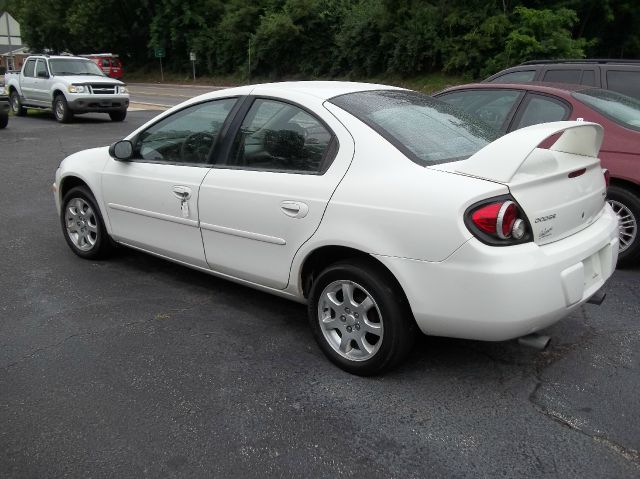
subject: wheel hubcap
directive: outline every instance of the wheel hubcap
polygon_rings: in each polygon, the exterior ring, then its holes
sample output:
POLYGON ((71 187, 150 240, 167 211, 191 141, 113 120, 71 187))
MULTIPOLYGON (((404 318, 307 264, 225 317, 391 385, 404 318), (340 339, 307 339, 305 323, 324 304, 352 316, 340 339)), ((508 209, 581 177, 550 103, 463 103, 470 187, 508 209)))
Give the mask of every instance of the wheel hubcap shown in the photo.
POLYGON ((55 111, 56 111, 56 115, 58 118, 62 118, 64 115, 64 107, 61 101, 57 101, 59 102, 56 102, 56 106, 55 111))
POLYGON ((354 361, 364 361, 373 357, 380 348, 383 338, 383 322, 379 307, 371 295, 360 285, 351 281, 341 280, 330 283, 322 292, 318 306, 318 316, 321 329, 326 340, 333 349, 344 358, 354 361))
POLYGON ((97 219, 90 205, 83 198, 73 198, 67 204, 65 215, 65 223, 68 236, 73 244, 81 251, 89 251, 94 247, 98 239, 98 234, 97 219))
POLYGON ((619 236, 620 246, 619 251, 621 253, 627 250, 635 241, 637 234, 637 220, 631 210, 626 206, 624 204, 614 200, 607 200, 618 217, 619 236))

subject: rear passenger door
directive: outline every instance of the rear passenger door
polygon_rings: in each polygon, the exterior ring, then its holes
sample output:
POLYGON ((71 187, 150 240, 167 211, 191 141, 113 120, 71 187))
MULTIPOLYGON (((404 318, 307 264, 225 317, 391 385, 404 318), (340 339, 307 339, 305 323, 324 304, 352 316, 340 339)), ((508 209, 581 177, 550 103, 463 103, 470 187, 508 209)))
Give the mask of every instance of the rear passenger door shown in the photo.
POLYGON ((225 163, 217 164, 207 175, 200 188, 200 224, 207 262, 211 269, 219 273, 273 288, 283 289, 288 285, 290 269, 295 253, 313 234, 318 227, 330 198, 350 164, 354 151, 353 140, 347 131, 328 111, 321 117, 297 104, 273 98, 261 97, 250 97, 231 129, 230 141, 223 147, 225 163))

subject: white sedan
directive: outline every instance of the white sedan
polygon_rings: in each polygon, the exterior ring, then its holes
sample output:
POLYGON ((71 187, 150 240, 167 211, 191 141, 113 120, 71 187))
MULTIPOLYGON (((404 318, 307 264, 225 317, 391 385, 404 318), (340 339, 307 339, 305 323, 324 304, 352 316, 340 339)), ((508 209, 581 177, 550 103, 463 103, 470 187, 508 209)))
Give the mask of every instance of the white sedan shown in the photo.
POLYGON ((417 92, 380 85, 340 82, 297 82, 245 86, 202 95, 166 111, 114 145, 79 152, 64 159, 56 173, 54 192, 64 237, 73 252, 86 259, 104 258, 115 244, 129 246, 245 285, 308 304, 309 322, 319 345, 330 360, 351 373, 367 375, 383 372, 406 358, 418 331, 431 335, 498 341, 524 336, 553 324, 590 299, 613 273, 618 255, 618 219, 605 201, 606 177, 597 158, 602 138, 601 126, 585 122, 561 122, 530 126, 495 140, 494 132, 449 105, 417 92))

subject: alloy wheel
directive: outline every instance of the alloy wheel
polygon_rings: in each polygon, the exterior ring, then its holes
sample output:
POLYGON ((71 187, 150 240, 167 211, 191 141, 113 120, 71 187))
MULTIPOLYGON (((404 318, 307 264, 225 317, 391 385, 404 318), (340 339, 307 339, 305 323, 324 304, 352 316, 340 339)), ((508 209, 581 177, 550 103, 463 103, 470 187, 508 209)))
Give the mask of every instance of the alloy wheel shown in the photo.
POLYGON ((71 199, 67 204, 65 214, 65 223, 68 236, 75 247, 82 251, 88 251, 92 249, 98 240, 98 233, 99 235, 97 220, 95 213, 89 203, 82 198, 75 197, 71 199))
POLYGON ((608 202, 618 217, 619 236, 620 246, 619 251, 621 253, 628 249, 635 241, 637 234, 637 220, 631 210, 622 203, 611 199, 608 202))
POLYGON ((382 343, 384 331, 382 315, 379 308, 371 294, 360 285, 352 281, 340 280, 331 283, 325 287, 321 294, 318 303, 318 318, 323 335, 329 345, 341 356, 352 361, 365 361, 373 357, 378 351, 382 343))

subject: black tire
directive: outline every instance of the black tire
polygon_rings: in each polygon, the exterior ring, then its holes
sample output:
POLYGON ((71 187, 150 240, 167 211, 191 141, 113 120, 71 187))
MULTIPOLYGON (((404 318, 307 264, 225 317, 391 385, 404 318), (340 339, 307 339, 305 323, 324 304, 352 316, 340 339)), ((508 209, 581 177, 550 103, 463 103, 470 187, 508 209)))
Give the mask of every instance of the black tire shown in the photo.
POLYGON ((10 94, 10 102, 11 108, 13 112, 16 116, 25 116, 27 113, 27 111, 22 104, 20 99, 20 95, 18 94, 17 90, 12 90, 10 94))
MULTIPOLYGON (((326 268, 313 283, 309 297, 308 314, 311 328, 315 338, 324 354, 335 364, 347 372, 362 376, 369 376, 383 373, 397 366, 408 357, 412 349, 418 329, 404 294, 395 280, 388 271, 373 262, 362 259, 354 259, 337 263, 326 268), (355 304, 368 295, 375 303, 368 311, 369 323, 382 325, 381 333, 371 348, 374 352, 366 351, 359 347, 356 340, 351 340, 351 334, 366 335, 368 347, 377 337, 373 335, 368 339, 369 333, 365 333, 364 320, 365 314, 358 315, 355 310, 341 309, 346 304, 344 295, 340 306, 323 300, 325 289, 340 288, 343 282, 353 285, 355 304), (334 330, 320 326, 319 308, 330 304, 325 310, 326 318, 337 326, 334 330), (343 353, 338 352, 344 336, 349 344, 343 353), (360 360, 346 356, 351 354, 364 355, 360 360)), ((339 291, 335 297, 340 299, 339 291)))
POLYGON ((63 123, 69 123, 73 117, 73 113, 70 109, 64 95, 58 94, 55 98, 53 102, 53 112, 55 117, 58 122, 63 123))
POLYGON ((640 197, 633 192, 620 186, 612 185, 608 188, 607 195, 607 199, 622 221, 620 229, 620 251, 618 261, 618 266, 625 267, 637 265, 640 261, 640 231, 637 229, 640 222, 640 197))
POLYGON ((9 118, 7 113, 4 113, 0 114, 0 129, 5 129, 8 124, 8 118, 9 118))
POLYGON ((111 252, 113 247, 102 217, 94 197, 88 188, 84 186, 77 186, 68 191, 63 198, 60 218, 63 235, 71 250, 81 258, 93 260, 106 258, 111 252), (84 203, 91 209, 84 210, 84 215, 78 214, 82 208, 78 207, 84 203), (73 220, 77 220, 75 226, 73 220), (86 229, 80 231, 81 227, 86 229), (71 228, 77 232, 72 232, 71 228), (75 209, 76 214, 72 213, 75 209))
POLYGON ((121 111, 110 112, 109 115, 112 121, 116 122, 120 122, 124 120, 126 118, 127 114, 127 110, 119 110, 121 111))

